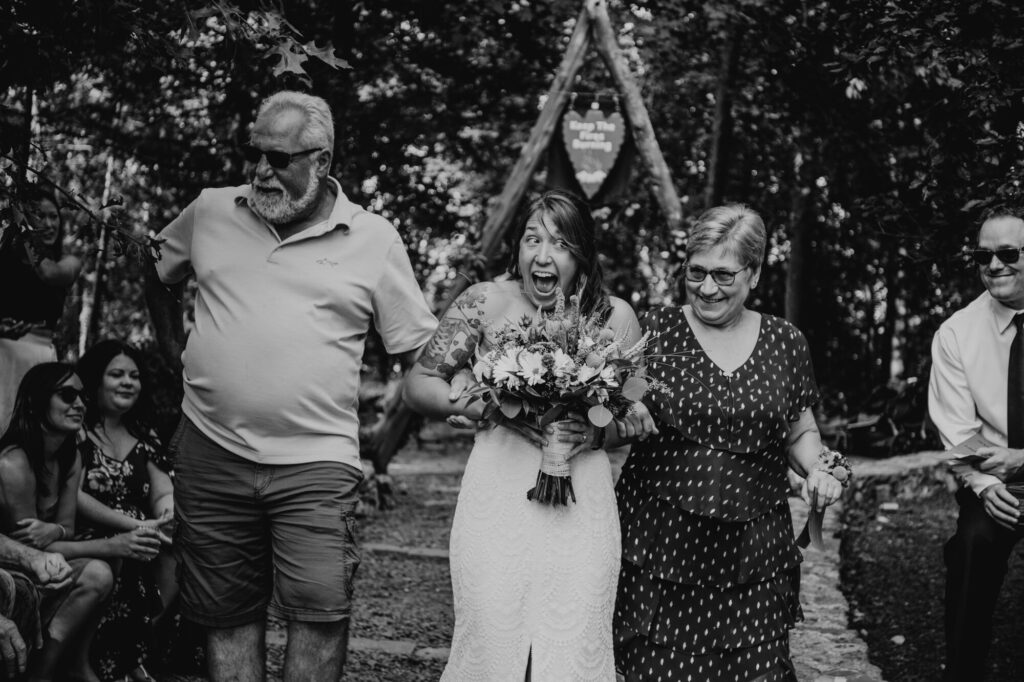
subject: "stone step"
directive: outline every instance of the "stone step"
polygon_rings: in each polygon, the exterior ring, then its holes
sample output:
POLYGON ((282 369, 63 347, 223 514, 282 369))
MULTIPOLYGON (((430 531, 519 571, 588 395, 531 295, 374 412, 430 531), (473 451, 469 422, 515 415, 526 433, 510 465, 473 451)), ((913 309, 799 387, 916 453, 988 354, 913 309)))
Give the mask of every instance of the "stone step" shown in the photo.
MULTIPOLYGON (((447 660, 449 653, 449 647, 430 647, 422 646, 410 640, 384 640, 354 637, 349 640, 348 651, 383 653, 396 656, 412 656, 423 659, 434 660, 447 660)), ((268 647, 284 648, 287 643, 287 631, 283 629, 267 629, 266 642, 268 647)))
POLYGON ((394 545, 383 543, 364 543, 359 546, 363 550, 376 553, 407 558, 431 560, 447 562, 449 559, 449 554, 447 549, 420 547, 409 547, 394 545))

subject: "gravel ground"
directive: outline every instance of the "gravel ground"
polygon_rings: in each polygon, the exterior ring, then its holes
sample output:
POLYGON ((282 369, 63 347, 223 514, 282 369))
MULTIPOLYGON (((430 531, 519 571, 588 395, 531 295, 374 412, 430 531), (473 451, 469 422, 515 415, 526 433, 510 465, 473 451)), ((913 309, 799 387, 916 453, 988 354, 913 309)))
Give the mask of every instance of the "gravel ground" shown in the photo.
MULTIPOLYGON (((951 494, 940 494, 923 500, 900 501, 898 510, 848 520, 841 548, 841 575, 843 590, 850 604, 853 622, 868 642, 870 661, 881 668, 885 679, 894 682, 930 682, 940 679, 944 654, 943 617, 943 596, 945 573, 942 557, 942 547, 955 528, 957 505, 951 494)), ((1018 682, 1024 678, 1024 621, 1019 617, 1020 606, 1024 601, 1024 557, 1018 544, 1001 595, 1001 606, 996 612, 993 645, 989 658, 991 669, 990 682, 1018 682)))

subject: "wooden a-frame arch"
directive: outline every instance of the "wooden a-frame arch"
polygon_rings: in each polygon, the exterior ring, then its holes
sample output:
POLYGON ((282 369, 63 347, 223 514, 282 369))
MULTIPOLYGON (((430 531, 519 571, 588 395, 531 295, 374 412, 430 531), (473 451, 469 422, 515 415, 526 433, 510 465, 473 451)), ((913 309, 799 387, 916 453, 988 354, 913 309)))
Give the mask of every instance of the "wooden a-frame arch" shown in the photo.
MULTIPOLYGON (((554 136, 555 129, 570 99, 571 86, 585 59, 588 48, 592 43, 604 62, 623 100, 625 112, 638 153, 650 178, 651 189, 665 217, 669 230, 675 232, 680 229, 682 218, 681 203, 655 135, 638 86, 616 41, 605 0, 585 0, 563 58, 549 90, 545 104, 515 165, 481 232, 480 252, 487 264, 493 264, 534 174, 554 136)), ((404 439, 413 420, 413 414, 397 394, 385 408, 385 412, 371 429, 368 442, 364 444, 364 455, 371 459, 378 474, 384 474, 391 459, 404 439)), ((458 277, 446 292, 446 307, 472 283, 467 277, 458 277)))

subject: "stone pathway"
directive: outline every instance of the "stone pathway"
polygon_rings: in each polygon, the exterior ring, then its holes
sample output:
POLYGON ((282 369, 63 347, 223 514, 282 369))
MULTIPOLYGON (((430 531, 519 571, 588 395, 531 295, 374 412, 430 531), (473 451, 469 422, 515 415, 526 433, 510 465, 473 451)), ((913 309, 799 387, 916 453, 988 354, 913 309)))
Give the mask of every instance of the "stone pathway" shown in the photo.
MULTIPOLYGON (((848 603, 839 588, 839 542, 838 537, 840 510, 834 507, 826 513, 823 531, 825 551, 810 547, 805 550, 801 581, 801 598, 805 619, 791 634, 791 647, 800 682, 883 682, 880 670, 868 661, 866 644, 857 632, 848 627, 848 603)), ((421 474, 460 474, 465 464, 464 453, 396 462, 391 467, 392 475, 407 476, 421 474)), ((447 552, 443 550, 382 545, 364 545, 364 549, 430 560, 447 561, 447 552)), ((790 499, 795 531, 802 529, 807 517, 807 506, 796 497, 790 499)), ((612 453, 613 468, 617 478, 625 453, 612 453)), ((446 656, 446 649, 431 649, 429 656, 446 656)), ((458 490, 451 490, 452 499, 458 490)))
MULTIPOLYGON (((839 587, 839 542, 837 535, 840 524, 840 509, 833 507, 826 511, 823 527, 824 551, 809 547, 804 550, 801 579, 801 601, 805 618, 791 633, 791 651, 800 682, 883 682, 880 670, 868 661, 867 645, 857 632, 848 627, 849 606, 839 587)), ((803 528, 807 515, 807 506, 800 498, 790 497, 790 505, 796 532, 803 528)))
MULTIPOLYGON (((805 619, 791 634, 791 649, 800 682, 883 682, 879 669, 868 661, 866 644, 857 632, 848 627, 848 603, 839 588, 839 563, 838 548, 839 510, 833 507, 826 514, 823 532, 825 546, 823 551, 810 547, 804 551, 801 596, 805 619)), ((459 474, 465 469, 466 453, 445 454, 429 451, 413 458, 395 460, 391 467, 391 475, 404 478, 425 474, 459 474)), ((350 652, 366 651, 401 657, 412 657, 435 660, 447 660, 448 648, 423 646, 412 640, 382 640, 354 638, 350 642, 350 652)), ((364 543, 363 551, 401 556, 429 562, 448 561, 447 551, 442 549, 400 546, 382 543, 364 543)), ((280 660, 286 642, 283 628, 268 628, 268 650, 270 661, 280 660)), ((806 505, 798 498, 790 498, 795 530, 802 529, 806 519, 806 505)), ((432 504, 441 505, 454 504, 458 488, 445 489, 443 499, 432 504)), ((618 475, 625 453, 612 453, 614 473, 618 475)), ((174 677, 163 682, 200 682, 202 678, 174 677)), ((406 448, 402 455, 424 451, 406 448)))

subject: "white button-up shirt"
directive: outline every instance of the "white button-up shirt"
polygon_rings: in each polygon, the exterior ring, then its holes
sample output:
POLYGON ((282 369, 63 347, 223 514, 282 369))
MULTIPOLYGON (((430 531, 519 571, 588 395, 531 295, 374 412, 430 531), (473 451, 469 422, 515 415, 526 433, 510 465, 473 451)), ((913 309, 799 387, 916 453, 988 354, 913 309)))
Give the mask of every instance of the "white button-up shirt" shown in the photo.
MULTIPOLYGON (((946 448, 951 448, 978 433, 996 446, 1007 446, 1007 387, 1010 345, 1016 333, 1012 318, 1018 312, 996 301, 988 292, 984 292, 967 306, 958 311, 942 324, 934 336, 931 349, 932 365, 929 386, 929 412, 946 448)), ((957 476, 977 494, 1001 480, 991 475, 958 467, 957 476)))

